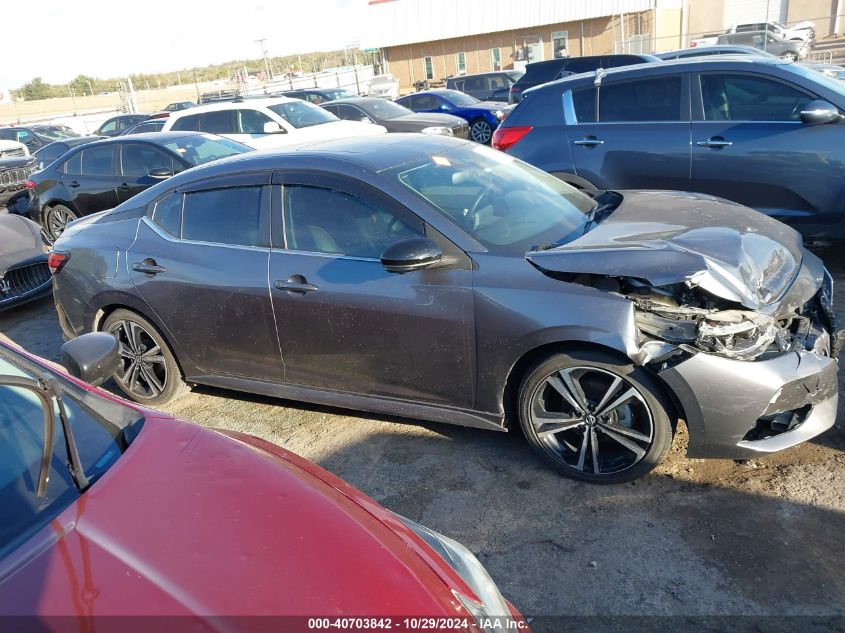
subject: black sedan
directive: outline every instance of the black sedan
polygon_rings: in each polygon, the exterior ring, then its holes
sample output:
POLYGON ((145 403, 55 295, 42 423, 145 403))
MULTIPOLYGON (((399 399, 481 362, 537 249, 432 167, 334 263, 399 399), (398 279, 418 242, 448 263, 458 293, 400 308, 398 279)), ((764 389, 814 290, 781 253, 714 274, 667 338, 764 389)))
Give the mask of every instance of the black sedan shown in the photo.
POLYGON ((193 166, 249 150, 250 148, 233 141, 208 134, 167 132, 134 135, 103 140, 76 148, 31 177, 28 185, 30 189, 29 216, 44 227, 49 239, 55 239, 63 231, 66 223, 82 216, 112 208, 158 182, 193 166))
POLYGON ((813 438, 835 424, 838 392, 836 351, 843 337, 832 332, 831 277, 793 229, 750 209, 698 194, 662 191, 582 192, 547 173, 493 149, 445 136, 384 134, 380 136, 335 140, 230 158, 177 175, 107 213, 73 223, 53 246, 54 296, 61 326, 69 339, 94 329, 110 332, 121 341, 121 365, 112 376, 132 399, 154 406, 174 400, 196 383, 286 398, 502 431, 517 424, 536 451, 562 473, 591 482, 623 482, 648 473, 667 454, 678 418, 686 420, 689 456, 739 458, 777 451, 813 438))
POLYGON ((31 154, 51 143, 55 141, 67 140, 80 136, 65 126, 55 125, 35 125, 23 127, 17 126, 0 128, 0 140, 10 140, 19 142, 26 145, 31 154))
POLYGON ((94 133, 94 135, 101 136, 107 136, 109 137, 118 135, 125 129, 146 120, 151 116, 148 114, 124 114, 108 118, 94 133))
POLYGON ((280 93, 276 96, 282 96, 304 100, 318 105, 329 101, 357 97, 358 95, 344 88, 308 88, 285 91, 280 93))
POLYGON ((354 97, 323 103, 322 107, 341 119, 347 120, 372 122, 383 126, 390 132, 419 132, 429 134, 449 135, 464 139, 468 137, 469 126, 464 119, 449 114, 431 113, 417 113, 397 103, 374 97, 354 97))

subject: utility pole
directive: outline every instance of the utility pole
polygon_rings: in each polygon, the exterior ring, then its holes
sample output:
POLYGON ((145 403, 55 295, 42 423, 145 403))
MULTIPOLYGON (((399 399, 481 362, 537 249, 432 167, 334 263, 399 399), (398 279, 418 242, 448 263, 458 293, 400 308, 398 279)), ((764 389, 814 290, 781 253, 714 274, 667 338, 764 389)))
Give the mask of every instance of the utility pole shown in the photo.
POLYGON ((92 85, 90 80, 86 80, 89 88, 89 95, 92 95, 93 97, 93 90, 92 85))
POLYGON ((266 81, 270 81, 272 78, 270 71, 269 63, 267 57, 266 50, 264 44, 267 38, 262 38, 254 41, 259 44, 261 49, 262 55, 264 62, 266 74, 266 81))

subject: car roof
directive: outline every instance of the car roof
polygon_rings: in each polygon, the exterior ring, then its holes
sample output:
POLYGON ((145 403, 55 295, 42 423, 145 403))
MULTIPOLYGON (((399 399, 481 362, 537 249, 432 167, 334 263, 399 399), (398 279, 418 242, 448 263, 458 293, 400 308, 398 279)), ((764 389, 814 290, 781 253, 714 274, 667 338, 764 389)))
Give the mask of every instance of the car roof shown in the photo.
POLYGON ((470 77, 486 76, 493 75, 510 74, 514 73, 523 72, 516 69, 512 69, 508 70, 492 71, 478 73, 474 73, 463 75, 448 77, 446 81, 464 79, 470 77))
MULTIPOLYGON (((656 53, 653 53, 654 56, 663 59, 663 56, 667 56, 706 51, 748 51, 749 54, 758 54, 763 51, 754 47, 738 44, 727 44, 725 45, 717 45, 702 47, 691 47, 656 53)), ((765 57, 765 55, 758 55, 761 57, 765 57)))
MULTIPOLYGON (((195 167, 167 180, 175 186, 191 183, 209 178, 237 173, 292 168, 308 168, 310 164, 330 171, 333 162, 336 166, 355 165, 376 172, 416 160, 430 160, 432 155, 464 145, 477 146, 474 142, 449 136, 395 133, 380 135, 305 142, 278 148, 248 152, 224 158, 195 167)), ((150 194, 143 192, 136 196, 141 205, 148 204, 156 193, 150 194)), ((346 170, 339 168, 340 174, 346 170)))
MULTIPOLYGON (((605 81, 620 76, 631 74, 636 76, 654 74, 665 74, 673 72, 690 72, 698 70, 728 69, 741 70, 751 70, 755 66, 763 64, 770 66, 788 66, 795 62, 774 57, 762 57, 747 55, 715 55, 709 56, 664 60, 660 64, 644 63, 605 69, 605 81)), ((596 71, 589 72, 572 75, 528 89, 525 94, 548 89, 555 89, 564 83, 583 83, 584 79, 595 77, 596 71)))
POLYGON ((331 104, 340 104, 344 103, 353 104, 364 104, 383 103, 387 100, 377 97, 366 97, 357 96, 353 97, 346 97, 332 100, 320 104, 321 106, 331 104))
POLYGON ((245 106, 256 107, 266 107, 277 104, 286 103, 299 102, 299 100, 284 96, 272 97, 249 97, 217 101, 200 105, 187 109, 171 113, 169 117, 174 119, 189 115, 196 115, 201 113, 231 109, 245 106))

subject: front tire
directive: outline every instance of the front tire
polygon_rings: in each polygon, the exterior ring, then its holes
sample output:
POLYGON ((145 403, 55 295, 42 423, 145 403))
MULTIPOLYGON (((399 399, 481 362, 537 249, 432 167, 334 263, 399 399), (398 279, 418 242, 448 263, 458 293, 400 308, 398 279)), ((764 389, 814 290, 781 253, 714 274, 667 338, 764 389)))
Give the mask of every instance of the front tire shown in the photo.
POLYGON ((181 371, 173 353, 167 343, 155 327, 143 317, 129 310, 119 309, 109 315, 103 326, 103 330, 113 335, 118 340, 121 365, 113 377, 118 386, 129 398, 144 405, 157 406, 168 404, 176 400, 188 391, 188 387, 182 378, 181 371))
POLYGON ((482 119, 478 119, 471 124, 470 129, 470 136, 473 141, 482 144, 489 144, 491 140, 493 132, 492 126, 486 121, 482 119))
POLYGON ((59 237, 68 223, 79 218, 73 210, 66 206, 61 204, 57 204, 48 208, 45 213, 44 222, 44 227, 49 238, 54 241, 59 237))
POLYGON ((796 53, 792 52, 786 52, 780 57, 783 59, 790 61, 795 62, 798 60, 798 56, 796 53))
POLYGON ((534 450, 548 463, 565 476, 594 483, 611 484, 628 482, 643 476, 659 464, 666 455, 672 440, 672 425, 655 380, 645 369, 622 363, 608 354, 594 351, 574 351, 553 355, 537 363, 526 373, 519 390, 519 419, 523 432, 534 450))

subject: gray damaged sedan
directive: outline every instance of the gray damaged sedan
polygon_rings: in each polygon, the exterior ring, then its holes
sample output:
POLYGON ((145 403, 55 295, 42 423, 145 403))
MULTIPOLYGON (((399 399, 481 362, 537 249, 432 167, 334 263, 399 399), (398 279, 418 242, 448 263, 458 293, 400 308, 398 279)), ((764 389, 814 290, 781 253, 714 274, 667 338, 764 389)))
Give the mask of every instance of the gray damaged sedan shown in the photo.
POLYGON ((447 137, 392 135, 376 138, 339 140, 268 153, 247 154, 183 172, 109 211, 73 223, 56 243, 50 262, 55 275, 55 303, 67 337, 102 329, 119 338, 123 364, 113 378, 131 399, 151 406, 166 403, 197 383, 292 399, 503 431, 518 425, 536 452, 564 475, 597 483, 624 482, 646 474, 665 457, 679 418, 689 426, 689 456, 741 458, 780 450, 817 436, 833 424, 837 406, 837 354, 841 337, 833 332, 831 277, 793 229, 750 209, 712 197, 675 192, 581 192, 531 166, 489 148, 447 137))

